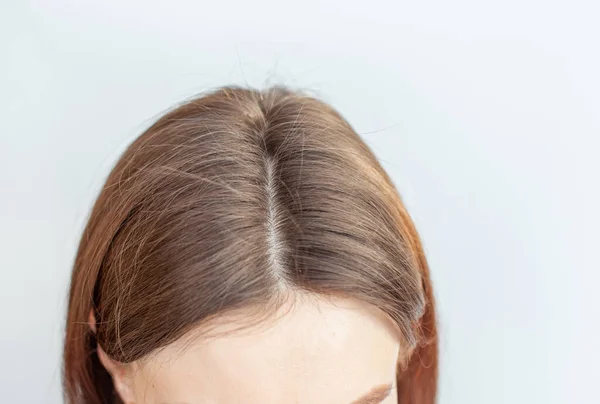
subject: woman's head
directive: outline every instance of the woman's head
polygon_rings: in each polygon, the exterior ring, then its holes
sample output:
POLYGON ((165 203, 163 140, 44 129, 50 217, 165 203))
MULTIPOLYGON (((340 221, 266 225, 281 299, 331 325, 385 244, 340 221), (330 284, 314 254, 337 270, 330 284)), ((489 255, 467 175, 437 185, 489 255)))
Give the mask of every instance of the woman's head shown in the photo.
POLYGON ((281 88, 259 91, 236 88, 224 88, 187 103, 166 114, 130 145, 110 174, 94 206, 80 243, 71 281, 64 356, 65 393, 71 403, 187 403, 191 404, 272 403, 350 404, 374 388, 373 396, 362 403, 390 403, 433 404, 437 372, 437 345, 432 291, 427 265, 418 236, 392 182, 363 141, 337 112, 319 100, 281 88), (382 401, 390 384, 389 398, 382 401))

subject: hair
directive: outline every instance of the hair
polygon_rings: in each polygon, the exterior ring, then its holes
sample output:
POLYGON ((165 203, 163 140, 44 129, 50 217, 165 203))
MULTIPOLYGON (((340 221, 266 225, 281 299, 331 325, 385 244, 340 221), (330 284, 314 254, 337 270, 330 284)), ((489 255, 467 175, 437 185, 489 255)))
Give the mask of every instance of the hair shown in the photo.
POLYGON ((142 359, 214 319, 243 308, 256 307, 272 310, 284 295, 303 292, 317 296, 340 295, 375 305, 391 318, 410 348, 411 356, 397 366, 397 395, 401 404, 431 404, 435 402, 438 364, 435 312, 429 269, 418 234, 394 185, 371 150, 340 114, 323 102, 305 94, 277 86, 264 90, 224 87, 179 106, 163 116, 129 145, 110 173, 94 205, 82 235, 74 263, 69 294, 64 351, 63 379, 65 399, 72 404, 120 404, 109 374, 101 364, 96 351, 98 343, 111 358, 124 363, 142 359), (98 323, 95 334, 87 322, 92 310, 98 323))

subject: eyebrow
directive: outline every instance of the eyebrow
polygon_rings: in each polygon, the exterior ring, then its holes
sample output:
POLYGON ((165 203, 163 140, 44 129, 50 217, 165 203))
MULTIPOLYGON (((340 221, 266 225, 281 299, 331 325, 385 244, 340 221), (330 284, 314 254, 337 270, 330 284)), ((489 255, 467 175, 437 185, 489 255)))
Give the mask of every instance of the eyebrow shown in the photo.
MULTIPOLYGON (((352 404, 378 404, 388 397, 393 389, 392 384, 386 384, 378 386, 371 389, 370 391, 351 403, 352 404)), ((176 403, 179 404, 189 404, 187 403, 176 403)), ((170 404, 165 402, 164 404, 170 404)), ((171 404, 176 404, 175 402, 171 404)))
POLYGON ((367 393, 351 403, 352 404, 376 404, 380 403, 389 396, 393 388, 392 384, 385 384, 383 385, 377 386, 373 388, 367 393))

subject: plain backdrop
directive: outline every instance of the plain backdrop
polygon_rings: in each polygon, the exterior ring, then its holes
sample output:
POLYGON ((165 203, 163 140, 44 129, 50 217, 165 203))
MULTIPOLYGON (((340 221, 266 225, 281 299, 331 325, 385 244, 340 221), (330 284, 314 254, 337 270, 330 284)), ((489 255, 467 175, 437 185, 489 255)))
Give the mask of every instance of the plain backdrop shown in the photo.
POLYGON ((441 347, 440 404, 598 403, 600 297, 598 155, 600 128, 600 5, 594 1, 509 0, 499 1, 209 1, 0 1, 0 401, 4 403, 61 403, 60 361, 67 286, 76 247, 89 210, 110 168, 128 143, 173 104, 210 89, 230 83, 261 87, 279 83, 309 91, 335 106, 371 146, 393 178, 421 233, 433 274, 440 315, 441 347))

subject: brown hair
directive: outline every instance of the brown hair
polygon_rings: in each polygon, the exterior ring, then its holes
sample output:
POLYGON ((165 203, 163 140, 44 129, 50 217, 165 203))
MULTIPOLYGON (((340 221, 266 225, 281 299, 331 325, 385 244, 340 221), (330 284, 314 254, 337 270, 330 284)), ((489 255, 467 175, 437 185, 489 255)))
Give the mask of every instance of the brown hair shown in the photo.
POLYGON ((398 365, 397 395, 401 404, 431 404, 435 402, 437 375, 437 338, 431 280, 419 237, 394 185, 373 154, 348 123, 330 106, 309 96, 278 87, 261 91, 228 86, 180 106, 163 116, 131 144, 114 167, 96 201, 80 241, 71 280, 64 350, 64 390, 68 403, 119 403, 109 375, 100 363, 95 349, 98 343, 110 357, 121 362, 135 361, 181 338, 207 320, 244 307, 267 307, 286 292, 299 291, 323 295, 339 294, 375 305, 392 319, 413 351, 407 362, 398 365), (90 330, 87 320, 92 309, 97 321, 96 334, 90 330))

